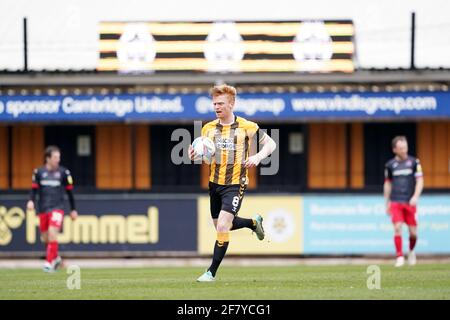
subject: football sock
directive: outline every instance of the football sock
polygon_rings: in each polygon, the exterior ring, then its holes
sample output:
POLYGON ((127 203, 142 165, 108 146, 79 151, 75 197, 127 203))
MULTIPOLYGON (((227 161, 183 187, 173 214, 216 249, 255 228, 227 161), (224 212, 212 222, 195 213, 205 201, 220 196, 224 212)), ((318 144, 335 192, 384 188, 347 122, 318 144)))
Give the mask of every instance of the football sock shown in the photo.
POLYGON ((417 239, 417 237, 415 236, 410 236, 409 239, 409 247, 410 251, 413 251, 415 247, 417 239))
POLYGON ((255 230, 256 226, 256 221, 252 219, 241 218, 241 217, 236 216, 233 220, 231 229, 229 230, 235 230, 243 228, 248 228, 252 230, 255 230))
POLYGON ((217 235, 217 239, 215 243, 214 249, 213 258, 211 265, 208 270, 210 271, 213 276, 215 276, 218 268, 224 257, 228 247, 229 241, 229 232, 223 233, 218 232, 217 235))
POLYGON ((402 239, 400 235, 398 235, 394 237, 394 241, 396 250, 396 257, 403 256, 402 249, 402 239))
POLYGON ((56 241, 50 241, 47 245, 47 253, 46 260, 50 263, 57 257, 58 253, 58 242, 56 241))

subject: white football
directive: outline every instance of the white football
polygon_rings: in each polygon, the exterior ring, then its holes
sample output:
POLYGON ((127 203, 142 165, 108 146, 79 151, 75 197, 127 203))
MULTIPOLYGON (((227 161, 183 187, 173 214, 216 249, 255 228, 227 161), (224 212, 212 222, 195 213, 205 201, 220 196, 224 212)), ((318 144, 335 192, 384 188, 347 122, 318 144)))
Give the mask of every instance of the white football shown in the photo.
POLYGON ((192 146, 194 148, 195 154, 201 157, 203 161, 207 163, 211 163, 212 157, 214 156, 215 152, 215 147, 214 143, 210 138, 206 137, 198 137, 193 141, 192 146))

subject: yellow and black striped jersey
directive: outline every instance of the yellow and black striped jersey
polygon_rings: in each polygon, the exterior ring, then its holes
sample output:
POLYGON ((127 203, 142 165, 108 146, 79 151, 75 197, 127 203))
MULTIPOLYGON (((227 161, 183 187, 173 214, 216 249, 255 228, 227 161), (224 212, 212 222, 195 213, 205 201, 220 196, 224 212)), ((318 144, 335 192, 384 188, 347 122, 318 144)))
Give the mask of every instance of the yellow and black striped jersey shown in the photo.
POLYGON ((248 170, 244 167, 244 163, 248 156, 256 150, 256 139, 259 128, 257 124, 240 117, 235 117, 235 121, 229 125, 223 125, 219 123, 219 118, 204 125, 201 134, 211 139, 215 143, 216 152, 210 164, 210 175, 209 180, 214 183, 221 185, 242 184, 248 184, 248 170))

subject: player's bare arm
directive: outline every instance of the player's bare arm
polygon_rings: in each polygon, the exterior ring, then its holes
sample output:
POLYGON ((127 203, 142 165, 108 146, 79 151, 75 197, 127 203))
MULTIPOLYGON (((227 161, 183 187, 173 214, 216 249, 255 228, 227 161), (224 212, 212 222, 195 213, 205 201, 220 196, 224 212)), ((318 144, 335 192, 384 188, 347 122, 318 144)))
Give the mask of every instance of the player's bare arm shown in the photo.
POLYGON ((420 177, 416 179, 415 191, 409 202, 410 205, 412 206, 416 206, 419 198, 423 190, 424 183, 422 177, 420 177))
POLYGON ((384 195, 386 206, 386 212, 389 216, 391 214, 390 211, 390 198, 392 187, 392 185, 390 181, 388 180, 387 179, 384 183, 383 187, 384 195))
POLYGON ((244 164, 246 168, 249 168, 258 166, 261 161, 269 156, 273 153, 276 148, 276 144, 274 140, 268 135, 266 134, 265 133, 260 142, 263 146, 260 151, 256 154, 247 158, 244 164))

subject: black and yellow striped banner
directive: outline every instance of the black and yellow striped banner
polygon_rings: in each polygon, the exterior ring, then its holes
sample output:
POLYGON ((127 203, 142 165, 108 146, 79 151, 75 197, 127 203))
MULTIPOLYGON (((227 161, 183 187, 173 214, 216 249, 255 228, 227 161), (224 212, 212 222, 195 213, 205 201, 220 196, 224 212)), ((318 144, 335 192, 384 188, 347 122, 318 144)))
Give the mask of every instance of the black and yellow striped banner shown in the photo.
POLYGON ((179 71, 212 72, 354 72, 353 60, 355 49, 353 39, 355 29, 351 20, 329 20, 324 21, 254 22, 101 22, 99 26, 99 59, 97 70, 102 71, 143 72, 179 71))

